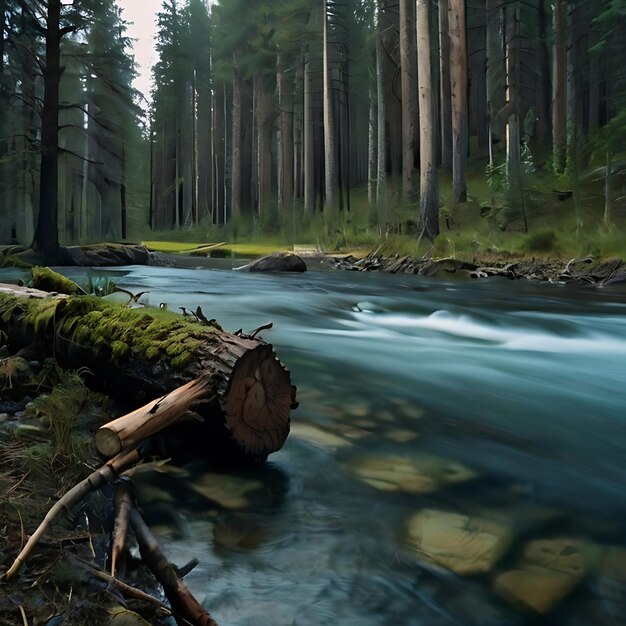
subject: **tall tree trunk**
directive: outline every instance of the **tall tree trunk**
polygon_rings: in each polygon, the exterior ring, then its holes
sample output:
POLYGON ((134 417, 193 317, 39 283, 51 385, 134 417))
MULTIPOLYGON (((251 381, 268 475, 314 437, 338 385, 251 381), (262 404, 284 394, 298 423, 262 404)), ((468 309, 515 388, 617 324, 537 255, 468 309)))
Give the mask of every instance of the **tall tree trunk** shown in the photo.
POLYGON ((271 199, 272 185, 272 156, 271 152, 273 123, 273 109, 270 96, 264 79, 261 75, 254 78, 255 90, 257 94, 256 103, 257 126, 258 132, 258 206, 259 215, 267 207, 271 199))
POLYGON ((191 206, 192 224, 199 225, 199 184, 198 161, 198 141, 197 118, 197 97, 196 70, 194 67, 191 90, 191 161, 191 206))
MULTIPOLYGON (((2 22, 0 28, 0 207, 7 207, 6 199, 7 195, 6 182, 11 178, 8 174, 8 165, 5 161, 5 158, 8 153, 8 140, 6 136, 8 105, 5 70, 5 50, 6 46, 5 35, 5 22, 6 0, 0 0, 0 14, 2 17, 2 22)), ((0 216, 0 228, 3 232, 6 228, 4 223, 7 216, 0 216)), ((0 237, 6 233, 0 232, 0 237)))
POLYGON ((508 101, 506 107, 508 112, 507 125, 506 162, 509 187, 516 195, 515 201, 519 200, 524 224, 524 230, 528 233, 528 227, 521 167, 521 125, 520 112, 521 108, 520 79, 520 50, 519 11, 517 0, 513 0, 506 8, 505 18, 506 26, 507 68, 508 101))
POLYGON ((32 247, 41 257, 44 264, 53 264, 59 261, 60 255, 58 224, 58 189, 59 87, 61 74, 60 57, 61 31, 60 26, 61 0, 49 0, 46 24, 46 43, 43 104, 42 112, 39 211, 32 247))
POLYGON ((416 111, 414 94, 415 78, 415 62, 414 58, 415 50, 411 42, 410 30, 413 23, 413 12, 411 8, 412 0, 399 0, 399 36, 402 115, 402 193, 404 203, 410 203, 413 199, 413 175, 415 167, 415 123, 416 111))
POLYGON ((313 96, 310 54, 307 49, 304 61, 304 107, 303 116, 304 120, 303 124, 304 128, 303 148, 304 156, 303 160, 304 190, 304 210, 306 215, 310 215, 313 213, 315 200, 315 182, 313 124, 313 96))
POLYGON ((609 231, 613 229, 613 222, 612 217, 614 205, 613 193, 611 180, 612 174, 612 147, 610 141, 606 151, 605 175, 604 188, 605 200, 603 220, 604 227, 609 231))
POLYGON ((549 25, 548 11, 549 9, 546 5, 546 0, 538 0, 538 5, 537 9, 539 18, 539 39, 537 47, 537 78, 536 101, 537 111, 536 134, 538 141, 545 146, 551 146, 552 135, 550 109, 551 103, 550 58, 548 49, 549 25))
POLYGON ((437 98, 436 91, 432 89, 432 75, 431 20, 432 0, 416 0, 416 22, 417 38, 420 134, 420 203, 418 228, 427 238, 433 241, 439 233, 439 225, 438 214, 439 208, 438 185, 436 162, 435 128, 433 123, 437 98))
POLYGON ((368 88, 368 98, 369 102, 368 113, 368 162, 367 177, 368 203, 370 210, 375 207, 376 193, 376 170, 377 132, 376 125, 377 121, 376 98, 376 81, 375 76, 370 76, 368 88))
POLYGON ((452 124, 453 152, 453 203, 464 203, 467 198, 467 189, 466 178, 468 151, 468 126, 467 51, 465 0, 449 0, 449 27, 451 51, 451 80, 452 124))
POLYGON ((505 87, 504 83, 505 67, 503 24, 503 10, 501 0, 487 0, 487 26, 486 33, 487 67, 486 80, 487 102, 489 125, 489 164, 494 165, 494 145, 505 142, 505 124, 499 112, 505 107, 505 87))
POLYGON ((567 68, 566 63, 566 0, 555 0, 554 11, 554 55, 553 78, 553 156, 555 172, 560 173, 565 172, 567 152, 567 116, 566 83, 567 68))
POLYGON ((323 119, 324 141, 325 187, 325 200, 324 213, 327 229, 331 229, 333 225, 336 200, 336 193, 338 185, 336 150, 335 125, 333 106, 333 89, 330 62, 330 54, 328 13, 327 0, 322 0, 323 4, 323 119))
POLYGON ((566 90, 567 96, 566 100, 567 150, 567 164, 570 176, 577 231, 582 227, 580 177, 580 143, 582 131, 581 117, 582 109, 580 81, 578 40, 579 32, 577 25, 579 14, 578 9, 572 4, 569 8, 567 29, 568 35, 566 61, 566 90))
POLYGON ((231 116, 232 126, 231 151, 231 214, 232 218, 239 218, 241 215, 241 124, 242 117, 241 108, 241 79, 240 70, 236 54, 233 54, 234 59, 232 86, 232 112, 231 116))
POLYGON ((378 223, 386 228, 388 218, 387 195, 387 176, 386 167, 387 145, 385 93, 383 70, 383 47, 381 39, 379 34, 376 41, 376 75, 377 109, 377 173, 376 200, 378 215, 378 223))
POLYGON ((282 54, 278 51, 277 58, 277 84, 279 119, 279 145, 280 151, 278 184, 279 208, 281 215, 291 211, 293 200, 294 160, 293 129, 293 95, 287 91, 282 54))
POLYGON ((303 138, 304 134, 303 123, 304 91, 304 56, 302 52, 298 57, 296 61, 293 84, 293 148, 294 156, 293 189, 293 202, 303 197, 304 190, 303 185, 303 162, 304 158, 303 149, 303 138))

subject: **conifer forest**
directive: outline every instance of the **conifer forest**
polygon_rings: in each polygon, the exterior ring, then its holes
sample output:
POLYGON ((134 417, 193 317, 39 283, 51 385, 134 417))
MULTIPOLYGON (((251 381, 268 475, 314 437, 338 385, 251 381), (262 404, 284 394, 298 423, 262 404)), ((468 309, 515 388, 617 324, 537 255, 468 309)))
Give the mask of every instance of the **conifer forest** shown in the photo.
POLYGON ((0 242, 29 246, 52 259, 59 244, 138 240, 159 233, 200 229, 205 239, 213 232, 229 238, 287 234, 294 239, 331 240, 348 228, 354 236, 394 232, 434 242, 442 228, 454 226, 454 212, 478 202, 483 213, 505 207, 498 226, 528 232, 538 194, 565 201, 576 229, 619 229, 624 190, 624 154, 626 142, 626 7, 624 0, 392 0, 224 0, 211 4, 201 0, 165 0, 159 13, 151 93, 139 93, 131 87, 136 70, 123 12, 114 0, 0 0, 3 22, 0 55, 0 242), (472 193, 471 180, 489 191, 472 193), (591 219, 583 219, 588 204, 595 208, 591 219))

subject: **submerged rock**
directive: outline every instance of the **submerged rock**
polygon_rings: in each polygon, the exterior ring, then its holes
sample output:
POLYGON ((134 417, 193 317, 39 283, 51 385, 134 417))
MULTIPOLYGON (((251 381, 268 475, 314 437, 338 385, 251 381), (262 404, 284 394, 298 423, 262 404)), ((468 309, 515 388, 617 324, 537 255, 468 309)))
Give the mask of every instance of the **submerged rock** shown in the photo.
POLYGON ((375 456, 361 457, 351 463, 349 467, 360 480, 377 489, 384 491, 403 491, 408 493, 419 494, 432 492, 443 486, 466 481, 477 476, 475 471, 457 462, 426 454, 422 454, 415 456, 375 456))
POLYGON ((335 448, 350 446, 352 444, 343 437, 339 435, 324 429, 317 425, 303 422, 299 422, 291 425, 290 432, 290 437, 300 438, 312 443, 326 447, 335 448))
POLYGON ((203 474, 199 481, 191 485, 193 490, 199 494, 224 508, 233 510, 244 509, 248 507, 250 503, 249 496, 262 489, 263 484, 260 480, 231 475, 208 472, 203 474))
POLYGON ((409 518, 407 526, 407 536, 410 546, 418 550, 419 556, 461 575, 479 574, 489 572, 509 547, 513 537, 511 526, 503 521, 445 511, 426 509, 409 518))
POLYGON ((505 572, 497 576, 494 583, 495 592, 513 605, 523 610, 540 614, 547 613, 572 592, 586 573, 586 562, 585 547, 582 541, 564 538, 531 541, 525 546, 521 560, 516 568, 505 572))

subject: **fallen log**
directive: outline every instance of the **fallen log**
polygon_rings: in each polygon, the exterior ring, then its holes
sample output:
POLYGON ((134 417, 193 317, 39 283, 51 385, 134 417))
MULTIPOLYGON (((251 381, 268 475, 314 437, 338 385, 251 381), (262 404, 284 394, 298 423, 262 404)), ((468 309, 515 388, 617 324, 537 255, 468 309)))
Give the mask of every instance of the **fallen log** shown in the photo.
POLYGON ((281 448, 289 431, 290 409, 297 406, 289 372, 279 361, 270 345, 255 337, 227 333, 217 326, 207 326, 166 311, 155 309, 131 309, 90 296, 66 296, 13 285, 0 285, 0 330, 7 334, 10 349, 14 351, 37 344, 41 352, 53 355, 62 366, 68 368, 88 367, 92 374, 89 382, 113 397, 122 398, 133 408, 150 398, 160 397, 198 378, 204 377, 211 388, 210 396, 199 400, 193 410, 204 420, 204 424, 186 425, 185 445, 203 447, 205 455, 215 460, 244 458, 264 460, 268 454, 281 448))

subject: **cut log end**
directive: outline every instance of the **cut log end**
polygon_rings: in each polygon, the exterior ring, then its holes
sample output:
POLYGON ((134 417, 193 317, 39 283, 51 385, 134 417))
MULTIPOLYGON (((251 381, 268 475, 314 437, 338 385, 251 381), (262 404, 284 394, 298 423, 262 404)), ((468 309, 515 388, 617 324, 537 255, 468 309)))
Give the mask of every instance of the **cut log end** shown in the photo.
POLYGON ((280 363, 270 345, 262 344, 252 350, 247 351, 238 361, 233 371, 229 386, 224 394, 219 397, 220 406, 225 418, 225 424, 237 444, 246 452, 252 455, 266 455, 280 449, 286 440, 290 426, 290 410, 296 407, 295 398, 296 388, 291 384, 289 371, 280 363))

